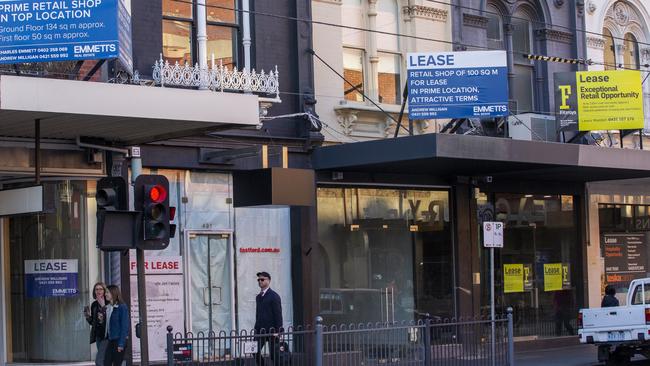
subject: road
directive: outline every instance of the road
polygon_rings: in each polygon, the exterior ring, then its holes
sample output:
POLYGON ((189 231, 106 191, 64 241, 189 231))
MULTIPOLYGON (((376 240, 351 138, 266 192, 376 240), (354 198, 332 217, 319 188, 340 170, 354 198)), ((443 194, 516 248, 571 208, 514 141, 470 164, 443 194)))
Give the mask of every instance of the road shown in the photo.
MULTIPOLYGON (((597 362, 597 351, 595 346, 591 345, 580 345, 560 348, 541 350, 516 352, 515 357, 515 362, 516 366, 549 366, 553 365, 572 366, 594 366, 603 364, 597 362)), ((646 361, 642 357, 638 357, 630 364, 635 366, 650 365, 650 361, 646 361)))

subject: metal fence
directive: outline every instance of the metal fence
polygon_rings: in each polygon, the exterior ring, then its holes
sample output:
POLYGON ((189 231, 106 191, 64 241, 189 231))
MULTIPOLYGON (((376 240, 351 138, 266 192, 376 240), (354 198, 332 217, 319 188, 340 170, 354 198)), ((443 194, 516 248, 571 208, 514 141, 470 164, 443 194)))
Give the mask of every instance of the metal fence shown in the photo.
POLYGON ((279 332, 259 333, 243 331, 176 334, 168 326, 167 343, 168 365, 233 365, 250 366, 254 365, 305 366, 405 365, 424 366, 514 366, 513 330, 512 311, 494 320, 421 321, 408 323, 385 323, 331 326, 323 325, 320 317, 316 319, 316 327, 292 327, 279 332))

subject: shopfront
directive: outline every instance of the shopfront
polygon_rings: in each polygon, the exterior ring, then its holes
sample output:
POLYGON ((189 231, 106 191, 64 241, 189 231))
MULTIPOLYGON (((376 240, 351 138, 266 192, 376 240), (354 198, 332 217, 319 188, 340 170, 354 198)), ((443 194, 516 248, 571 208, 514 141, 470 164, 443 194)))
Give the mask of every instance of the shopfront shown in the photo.
POLYGON ((443 318, 487 316, 490 312, 490 274, 489 251, 482 246, 482 221, 504 222, 504 248, 495 250, 495 296, 497 313, 513 306, 516 339, 521 341, 576 335, 575 316, 577 309, 586 305, 592 294, 588 261, 587 228, 592 220, 586 215, 585 183, 620 176, 636 177, 650 172, 650 166, 642 162, 645 152, 604 149, 576 145, 526 142, 494 138, 437 134, 351 144, 321 148, 314 153, 314 165, 318 172, 318 254, 312 262, 318 309, 328 322, 415 320, 424 313, 443 318))

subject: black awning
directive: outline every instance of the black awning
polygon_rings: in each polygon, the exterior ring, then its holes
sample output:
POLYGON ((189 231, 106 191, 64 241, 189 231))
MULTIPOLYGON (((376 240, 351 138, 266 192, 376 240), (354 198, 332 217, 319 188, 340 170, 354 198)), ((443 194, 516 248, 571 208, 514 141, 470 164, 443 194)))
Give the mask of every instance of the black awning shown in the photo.
POLYGON ((518 140, 490 137, 441 134, 427 134, 423 135, 345 144, 317 148, 312 156, 313 169, 321 171, 329 171, 404 174, 423 174, 443 177, 456 176, 489 176, 527 180, 586 182, 650 177, 650 151, 569 144, 518 140))

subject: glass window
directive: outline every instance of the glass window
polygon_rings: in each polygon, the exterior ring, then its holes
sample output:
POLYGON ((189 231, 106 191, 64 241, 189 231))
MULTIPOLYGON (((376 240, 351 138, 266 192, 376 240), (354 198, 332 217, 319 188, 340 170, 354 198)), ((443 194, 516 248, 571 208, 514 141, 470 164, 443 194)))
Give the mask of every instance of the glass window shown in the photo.
POLYGON ((420 314, 429 313, 434 316, 449 317, 454 315, 453 287, 454 264, 450 228, 448 191, 438 191, 362 188, 318 188, 318 234, 321 253, 317 267, 319 272, 321 313, 328 324, 415 320, 420 314))
MULTIPOLYGON (((343 48, 343 66, 345 79, 351 83, 360 90, 364 92, 364 81, 363 52, 362 50, 347 48, 343 48)), ((344 96, 346 100, 357 101, 363 101, 363 95, 356 90, 347 82, 343 81, 344 96)))
MULTIPOLYGON (((575 315, 581 304, 582 292, 582 268, 579 254, 577 217, 574 209, 573 196, 512 194, 495 194, 490 196, 494 203, 495 220, 505 223, 504 238, 504 247, 495 253, 495 285, 497 308, 498 313, 510 306, 514 308, 515 336, 527 336, 550 337, 564 335, 576 335, 575 315), (504 276, 505 271, 518 268, 521 277, 504 276), (561 268, 560 272, 546 271, 547 268, 561 268)), ((482 281, 482 303, 484 314, 489 314, 489 281, 482 281)), ((483 273, 484 278, 489 278, 489 254, 485 250, 482 257, 483 273)))
MULTIPOLYGON (((396 0, 377 0, 377 18, 376 22, 378 31, 397 34, 399 30, 398 6, 396 0)), ((383 50, 399 52, 399 38, 400 37, 386 34, 376 33, 377 46, 383 50)))
POLYGON ((513 28, 512 34, 513 44, 513 50, 516 54, 515 55, 515 60, 525 60, 520 54, 527 54, 531 53, 532 46, 531 45, 531 22, 527 19, 525 19, 525 15, 518 13, 511 19, 511 23, 513 28))
POLYGON ((616 54, 614 40, 612 34, 607 28, 603 28, 603 37, 605 42, 604 47, 604 64, 605 62, 604 69, 607 70, 616 70, 616 54))
POLYGON ((400 78, 401 56, 397 54, 379 53, 378 75, 379 95, 379 103, 396 104, 401 104, 401 83, 400 78))
POLYGON ((171 63, 179 62, 179 64, 183 64, 187 63, 192 64, 191 35, 191 23, 173 20, 163 19, 163 58, 171 63))
POLYGON ((639 48, 638 43, 634 35, 628 32, 625 36, 624 59, 624 67, 632 69, 639 69, 640 62, 639 61, 639 48))
POLYGON ((232 69, 236 64, 236 52, 235 48, 236 42, 236 28, 221 26, 208 25, 207 30, 208 37, 207 44, 207 49, 208 65, 210 65, 214 56, 215 65, 219 65, 220 62, 232 69))
POLYGON ((534 112, 534 83, 533 77, 534 71, 532 65, 519 65, 515 64, 513 68, 514 72, 514 78, 512 86, 514 93, 513 93, 517 102, 517 109, 516 113, 534 112))
POLYGON ((498 49, 496 50, 504 49, 503 34, 503 24, 502 17, 498 9, 492 5, 488 5, 486 15, 488 21, 487 24, 487 32, 488 48, 491 49, 498 49))
MULTIPOLYGON (((342 25, 358 28, 365 28, 364 15, 363 8, 361 0, 343 0, 341 8, 342 21, 342 25)), ((342 43, 345 45, 361 48, 365 48, 365 32, 355 29, 341 28, 342 36, 342 43)))
POLYGON ((174 0, 163 0, 162 2, 163 16, 168 17, 191 19, 193 18, 193 6, 192 2, 186 2, 174 0))
POLYGON ((236 11, 230 9, 236 9, 235 0, 206 0, 206 4, 207 18, 208 22, 231 23, 236 23, 236 11))
POLYGON ((4 243, 9 260, 10 288, 11 297, 7 304, 8 355, 11 362, 42 363, 58 362, 63 363, 90 361, 89 326, 81 313, 91 300, 88 272, 87 216, 86 205, 86 181, 44 182, 45 213, 9 217, 9 240, 4 243), (54 263, 63 264, 69 269, 64 272, 54 270, 54 263))

